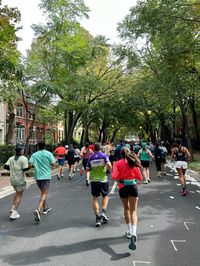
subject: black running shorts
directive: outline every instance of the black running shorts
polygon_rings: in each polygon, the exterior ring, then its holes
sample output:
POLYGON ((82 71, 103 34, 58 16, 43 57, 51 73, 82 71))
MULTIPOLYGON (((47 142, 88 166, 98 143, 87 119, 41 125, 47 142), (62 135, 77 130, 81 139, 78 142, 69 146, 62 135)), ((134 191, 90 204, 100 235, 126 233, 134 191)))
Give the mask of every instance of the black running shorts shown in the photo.
POLYGON ((123 187, 119 190, 119 194, 120 198, 136 197, 137 199, 138 195, 138 189, 136 184, 132 185, 127 185, 123 187))
POLYGON ((84 159, 82 160, 82 164, 84 168, 85 169, 86 169, 88 161, 88 159, 84 159))
POLYGON ((149 161, 145 161, 141 160, 141 163, 142 167, 147 168, 149 167, 150 163, 149 161))
POLYGON ((91 182, 91 194, 96 197, 99 197, 101 195, 104 197, 108 195, 109 193, 109 182, 91 182))

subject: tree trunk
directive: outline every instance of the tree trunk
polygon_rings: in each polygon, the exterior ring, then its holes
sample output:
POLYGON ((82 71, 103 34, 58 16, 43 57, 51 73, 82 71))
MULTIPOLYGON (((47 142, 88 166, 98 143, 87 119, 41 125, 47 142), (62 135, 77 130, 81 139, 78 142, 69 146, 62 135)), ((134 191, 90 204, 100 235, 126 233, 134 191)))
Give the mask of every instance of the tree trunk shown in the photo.
POLYGON ((67 145, 68 141, 68 137, 67 122, 67 112, 65 109, 64 114, 64 136, 65 142, 67 145))
POLYGON ((15 133, 16 125, 16 117, 14 112, 10 112, 12 113, 9 113, 8 122, 8 130, 6 136, 6 144, 12 144, 12 145, 16 144, 16 131, 15 133))
POLYGON ((200 137, 200 134, 198 124, 197 114, 195 106, 195 102, 193 98, 190 102, 190 107, 192 112, 192 116, 194 125, 194 129, 196 141, 199 141, 200 137))
POLYGON ((67 114, 69 115, 68 120, 68 135, 67 142, 68 144, 72 143, 73 135, 74 130, 77 123, 82 114, 82 113, 73 114, 75 113, 72 111, 71 111, 67 114))
POLYGON ((112 136, 110 142, 111 140, 111 144, 112 143, 116 141, 116 137, 117 131, 121 128, 119 127, 118 127, 114 129, 112 136))

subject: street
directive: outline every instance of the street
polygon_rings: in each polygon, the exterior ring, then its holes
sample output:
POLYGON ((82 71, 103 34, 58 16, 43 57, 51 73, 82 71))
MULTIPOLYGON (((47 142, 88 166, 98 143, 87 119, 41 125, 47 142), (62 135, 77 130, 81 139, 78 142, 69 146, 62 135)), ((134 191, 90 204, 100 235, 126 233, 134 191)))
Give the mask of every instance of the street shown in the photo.
POLYGON ((188 187, 190 192, 187 197, 182 197, 178 179, 169 170, 167 175, 160 178, 156 176, 155 166, 153 165, 150 171, 152 182, 148 184, 139 184, 138 229, 138 245, 136 250, 132 251, 128 249, 129 240, 125 238, 126 227, 123 216, 123 209, 118 193, 117 188, 113 187, 114 182, 110 181, 110 199, 107 212, 110 222, 97 228, 95 226, 95 217, 92 211, 90 187, 86 187, 84 178, 77 173, 73 180, 69 180, 65 171, 65 177, 58 181, 56 177, 52 178, 51 186, 48 196, 48 200, 53 210, 46 215, 42 215, 40 224, 35 224, 33 212, 37 206, 40 194, 36 184, 32 184, 24 193, 19 211, 21 216, 19 220, 9 221, 9 212, 13 194, 1 199, 0 218, 0 265, 35 265, 98 266, 102 265, 109 266, 114 265, 133 266, 199 266, 200 220, 200 189, 197 182, 189 182, 188 187))

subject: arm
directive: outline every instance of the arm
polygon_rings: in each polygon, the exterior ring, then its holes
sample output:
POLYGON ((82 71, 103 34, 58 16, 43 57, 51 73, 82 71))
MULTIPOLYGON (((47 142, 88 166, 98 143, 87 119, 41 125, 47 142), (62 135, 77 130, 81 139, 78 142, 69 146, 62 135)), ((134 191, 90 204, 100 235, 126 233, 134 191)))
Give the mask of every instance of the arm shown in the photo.
POLYGON ((174 158, 175 153, 175 149, 174 148, 171 150, 171 154, 170 159, 173 160, 174 158))
POLYGON ((107 169, 110 171, 112 171, 112 165, 110 161, 106 163, 107 169))
POLYGON ((150 150, 148 149, 147 148, 147 152, 150 157, 150 158, 154 159, 154 157, 150 150))
POLYGON ((186 155, 188 161, 189 160, 191 159, 191 155, 188 149, 186 148, 185 147, 185 151, 184 151, 186 155))
POLYGON ((112 179, 117 180, 119 180, 119 174, 118 169, 116 161, 113 166, 112 177, 112 179))

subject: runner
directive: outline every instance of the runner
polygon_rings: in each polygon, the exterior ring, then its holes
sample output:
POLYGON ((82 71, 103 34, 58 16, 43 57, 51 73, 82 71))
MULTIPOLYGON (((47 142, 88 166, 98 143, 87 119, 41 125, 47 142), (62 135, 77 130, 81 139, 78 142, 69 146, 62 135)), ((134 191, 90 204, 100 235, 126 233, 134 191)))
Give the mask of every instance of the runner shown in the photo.
POLYGON ((176 160, 175 164, 175 167, 178 173, 181 185, 182 185, 182 196, 186 196, 188 192, 186 185, 186 178, 185 174, 188 167, 187 162, 187 160, 189 160, 191 156, 187 148, 181 145, 181 140, 177 139, 175 143, 175 147, 172 149, 171 158, 172 159, 176 158, 174 159, 176 160))
POLYGON ((164 145, 164 143, 162 140, 160 144, 160 149, 162 150, 161 165, 161 171, 163 175, 166 175, 166 158, 168 153, 167 149, 164 145))
MULTIPOLYGON (((82 159, 82 163, 83 167, 80 172, 81 177, 83 174, 84 169, 86 172, 86 168, 88 160, 94 152, 89 148, 89 144, 87 143, 86 142, 85 147, 82 148, 80 154, 80 155, 82 159)), ((86 177, 86 186, 89 186, 90 181, 89 180, 89 174, 87 174, 86 177)))
POLYGON ((74 157, 75 159, 74 172, 81 170, 78 168, 78 167, 80 163, 80 150, 76 144, 74 147, 75 153, 74 157))
POLYGON ((13 220, 17 219, 21 216, 18 212, 18 208, 20 204, 22 197, 23 192, 26 187, 26 178, 25 171, 29 170, 28 165, 28 159, 22 154, 24 154, 24 150, 23 146, 21 146, 17 145, 15 151, 15 156, 10 157, 4 166, 5 169, 10 170, 10 181, 13 188, 15 190, 15 194, 13 199, 13 203, 12 207, 10 211, 10 219, 13 220))
POLYGON ((41 192, 41 196, 39 202, 38 207, 34 212, 35 218, 35 222, 39 223, 41 219, 41 208, 43 214, 47 214, 51 209, 51 207, 46 205, 46 201, 47 195, 49 189, 51 177, 51 166, 55 166, 55 159, 52 153, 46 150, 45 149, 45 142, 43 141, 39 141, 37 145, 38 149, 38 151, 32 154, 32 155, 29 160, 29 168, 34 167, 34 179, 36 179, 37 184, 41 192))
POLYGON ((141 164, 143 168, 143 174, 144 180, 144 184, 149 184, 147 183, 151 182, 151 180, 149 176, 149 171, 150 159, 153 159, 154 157, 149 149, 147 149, 147 145, 144 141, 142 144, 142 147, 138 153, 138 156, 141 162, 141 164))
POLYGON ((163 153, 161 148, 160 147, 159 142, 156 142, 154 150, 155 162, 156 167, 157 171, 157 176, 160 177, 161 177, 161 171, 162 155, 163 153))
POLYGON ((87 164, 86 173, 88 177, 91 181, 91 193, 93 197, 92 203, 93 207, 93 210, 96 216, 96 227, 100 226, 103 223, 105 223, 109 221, 108 217, 106 215, 106 211, 109 199, 108 198, 109 188, 109 184, 108 179, 106 175, 106 167, 111 172, 112 168, 111 164, 107 155, 102 152, 101 151, 101 147, 99 143, 95 143, 95 152, 89 159, 87 164), (99 198, 101 194, 102 196, 102 210, 100 215, 100 213, 99 198))
POLYGON ((75 151, 72 144, 71 145, 70 143, 69 148, 66 153, 67 155, 67 159, 69 167, 69 179, 71 180, 73 176, 73 173, 75 169, 74 167, 75 163, 75 151))
POLYGON ((138 195, 137 180, 142 180, 142 175, 139 168, 141 165, 139 159, 133 154, 131 152, 127 147, 123 147, 121 150, 122 159, 114 163, 113 171, 112 176, 113 179, 118 181, 119 195, 121 199, 123 205, 124 211, 124 215, 127 227, 126 237, 131 239, 131 243, 129 245, 129 249, 136 250, 137 232, 136 234, 137 228, 137 213, 138 195))
POLYGON ((53 151, 55 152, 53 152, 57 159, 58 160, 59 168, 57 176, 58 180, 60 180, 60 178, 64 176, 63 173, 63 168, 65 160, 65 156, 67 151, 65 147, 64 147, 60 144, 58 144, 58 147, 53 151))
POLYGON ((120 152, 122 148, 124 145, 124 141, 122 140, 120 140, 114 151, 114 155, 117 162, 119 160, 123 157, 121 157, 121 152, 120 152))

